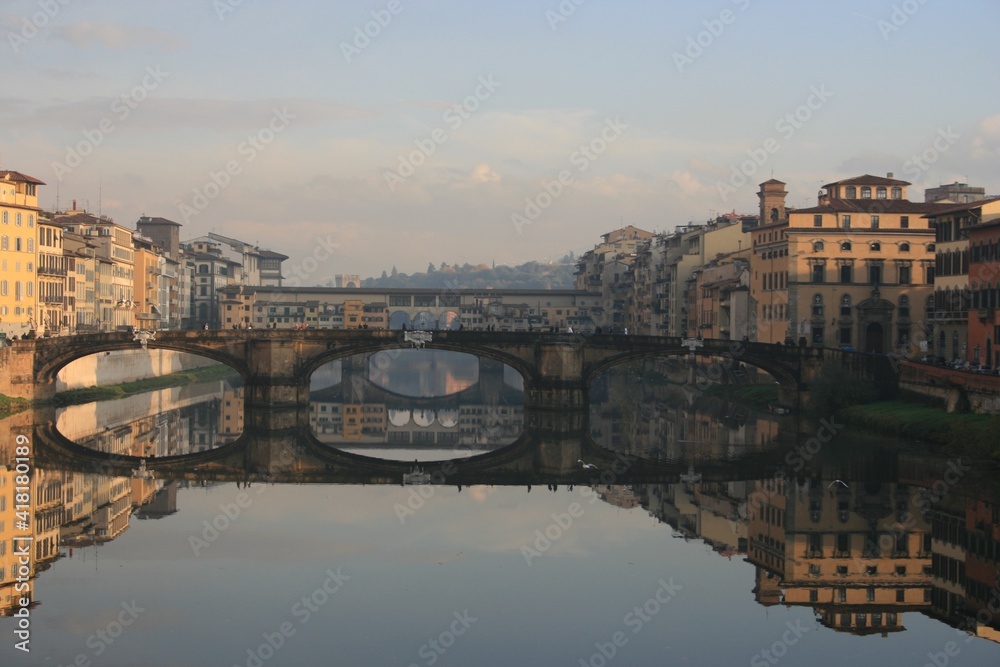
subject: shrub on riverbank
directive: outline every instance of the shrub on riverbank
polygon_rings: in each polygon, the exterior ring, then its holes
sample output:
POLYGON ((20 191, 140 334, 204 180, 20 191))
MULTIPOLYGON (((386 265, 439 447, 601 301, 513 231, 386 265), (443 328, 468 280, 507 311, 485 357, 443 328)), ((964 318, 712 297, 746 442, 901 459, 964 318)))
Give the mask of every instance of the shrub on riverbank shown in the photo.
POLYGON ((0 418, 11 415, 26 409, 29 407, 30 403, 24 399, 9 397, 3 394, 0 394, 0 418))
POLYGON ((213 365, 215 366, 202 367, 163 376, 147 378, 112 386, 94 387, 71 390, 58 393, 53 400, 56 405, 61 406, 73 405, 105 400, 112 400, 135 394, 196 383, 223 379, 235 375, 235 370, 225 365, 213 365))
POLYGON ((991 457, 998 453, 997 433, 1000 428, 1000 417, 980 414, 950 413, 920 405, 898 401, 885 401, 861 405, 856 405, 843 410, 841 417, 850 425, 886 435, 902 437, 906 439, 933 442, 947 446, 950 451, 981 457, 991 457))
POLYGON ((821 373, 809 386, 810 403, 814 412, 828 415, 832 414, 836 415, 853 406, 861 404, 871 403, 879 399, 878 392, 875 386, 870 382, 858 379, 841 366, 828 365, 823 367, 821 373))

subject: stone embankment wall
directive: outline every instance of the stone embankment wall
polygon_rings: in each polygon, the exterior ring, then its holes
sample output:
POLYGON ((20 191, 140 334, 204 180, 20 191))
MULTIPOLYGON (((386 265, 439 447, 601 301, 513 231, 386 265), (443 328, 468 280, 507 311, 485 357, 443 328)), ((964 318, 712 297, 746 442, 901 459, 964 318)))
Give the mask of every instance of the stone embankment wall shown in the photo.
POLYGON ((984 375, 949 369, 926 364, 902 361, 900 371, 899 385, 901 397, 915 399, 932 399, 933 403, 950 412, 960 409, 967 409, 972 412, 986 414, 1000 414, 1000 376, 984 375))
POLYGON ((165 375, 195 368, 213 365, 218 363, 208 358, 167 350, 152 349, 148 350, 136 349, 101 353, 82 358, 71 363, 61 370, 57 378, 55 391, 59 392, 66 390, 118 384, 150 377, 165 375))

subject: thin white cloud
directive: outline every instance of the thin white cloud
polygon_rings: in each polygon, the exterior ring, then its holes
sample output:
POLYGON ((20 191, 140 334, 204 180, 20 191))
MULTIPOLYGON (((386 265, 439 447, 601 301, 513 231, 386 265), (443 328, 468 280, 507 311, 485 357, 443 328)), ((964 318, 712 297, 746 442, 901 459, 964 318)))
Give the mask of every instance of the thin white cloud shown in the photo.
POLYGON ((188 47, 187 40, 176 34, 157 28, 146 26, 131 26, 108 22, 81 21, 54 29, 55 37, 65 41, 76 47, 87 49, 97 47, 117 49, 128 49, 138 46, 152 46, 171 51, 179 51, 188 47))

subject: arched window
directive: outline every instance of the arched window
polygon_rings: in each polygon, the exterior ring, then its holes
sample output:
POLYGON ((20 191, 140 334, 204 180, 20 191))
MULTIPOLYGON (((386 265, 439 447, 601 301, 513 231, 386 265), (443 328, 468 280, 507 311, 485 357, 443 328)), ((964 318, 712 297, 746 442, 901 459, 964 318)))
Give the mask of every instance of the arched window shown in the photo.
POLYGON ((847 186, 845 189, 845 198, 852 199, 856 198, 856 188, 853 186, 847 186))
POLYGON ((778 221, 779 217, 779 212, 777 208, 772 208, 770 214, 770 219, 773 223, 774 222, 778 221))
POLYGON ((822 317, 824 314, 823 299, 821 294, 815 294, 812 301, 812 315, 816 317, 822 317))
POLYGON ((899 251, 902 252, 908 252, 910 251, 910 247, 909 243, 904 243, 899 244, 899 251))
POLYGON ((840 249, 843 251, 848 251, 848 252, 852 250, 852 246, 851 242, 847 241, 845 241, 841 243, 840 249))
POLYGON ((881 248, 881 246, 880 242, 875 241, 877 242, 871 242, 870 246, 870 250, 873 252, 880 252, 881 248))
POLYGON ((816 252, 820 252, 824 250, 824 242, 822 241, 817 241, 813 242, 813 251, 816 252))
POLYGON ((852 307, 851 298, 849 294, 845 294, 841 297, 840 304, 840 313, 841 317, 851 317, 852 313, 852 307))
POLYGON ((902 199, 902 192, 901 187, 897 186, 893 186, 891 190, 891 199, 902 199))
POLYGON ((871 188, 868 186, 863 186, 861 189, 861 199, 871 199, 871 188))
POLYGON ((883 186, 879 186, 876 191, 876 199, 886 199, 887 195, 887 189, 883 186))

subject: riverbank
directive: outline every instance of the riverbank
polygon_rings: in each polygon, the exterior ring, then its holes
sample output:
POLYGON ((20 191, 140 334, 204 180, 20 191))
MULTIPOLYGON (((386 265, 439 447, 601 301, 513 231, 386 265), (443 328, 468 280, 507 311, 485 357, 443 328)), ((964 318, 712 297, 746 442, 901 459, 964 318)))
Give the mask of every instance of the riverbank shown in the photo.
MULTIPOLYGON (((931 443, 954 451, 985 458, 1000 457, 1000 446, 997 435, 1000 431, 1000 416, 966 413, 949 413, 941 409, 915 403, 893 400, 852 405, 837 412, 837 419, 852 427, 881 435, 931 443)), ((754 409, 766 411, 769 405, 777 403, 778 391, 776 385, 760 384, 756 385, 716 385, 706 390, 706 394, 733 401, 754 409)))
POLYGON ((215 381, 237 376, 233 369, 223 364, 202 367, 161 376, 149 378, 113 385, 69 390, 57 393, 51 401, 58 406, 74 405, 96 401, 113 400, 135 394, 196 383, 215 381))
POLYGON ((25 399, 13 398, 0 394, 0 419, 22 411, 30 407, 31 403, 25 399))

